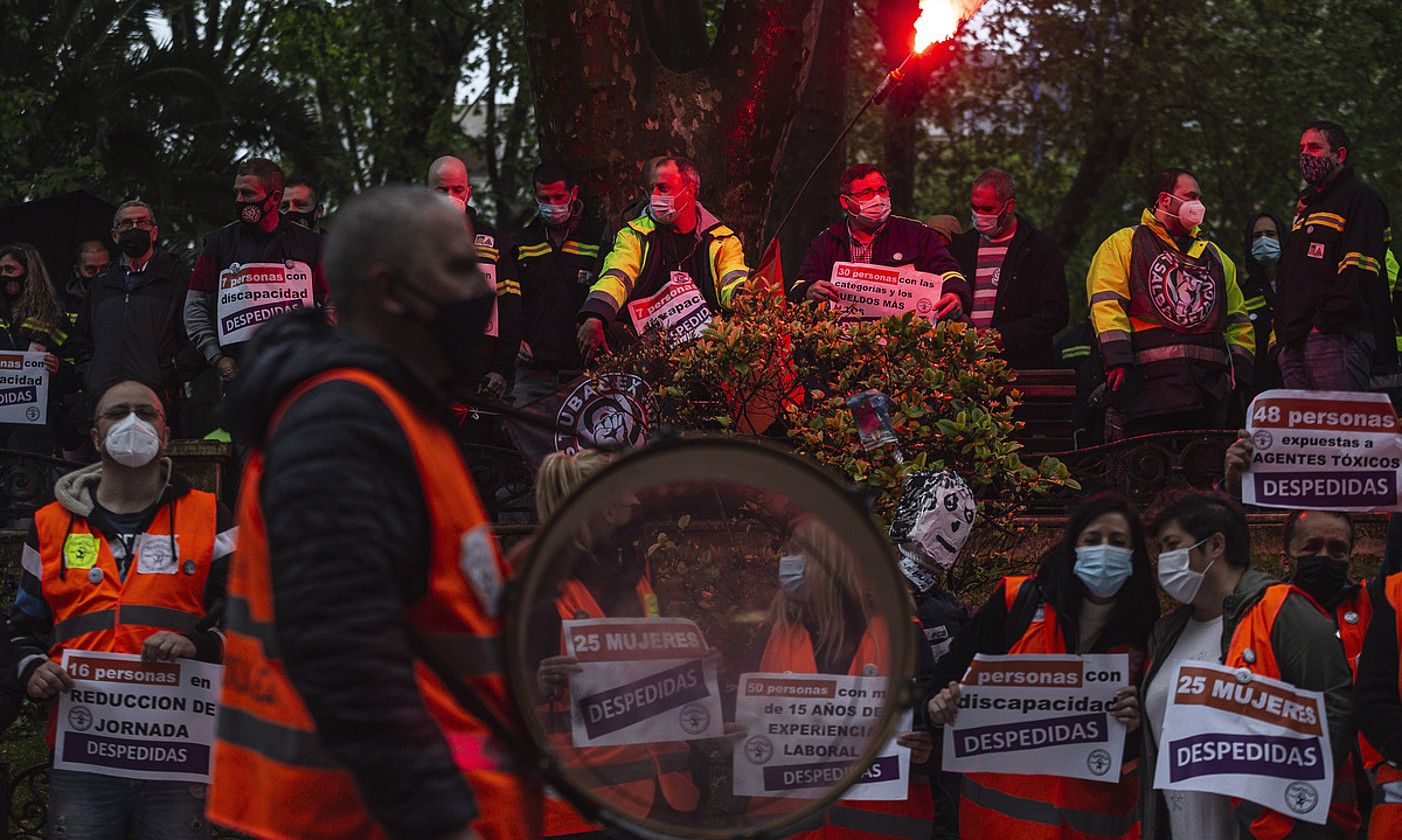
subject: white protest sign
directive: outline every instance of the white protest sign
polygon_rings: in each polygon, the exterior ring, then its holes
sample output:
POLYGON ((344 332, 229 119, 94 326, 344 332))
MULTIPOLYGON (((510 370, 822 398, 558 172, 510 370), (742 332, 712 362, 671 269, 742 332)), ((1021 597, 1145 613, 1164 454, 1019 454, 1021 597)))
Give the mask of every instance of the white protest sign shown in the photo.
POLYGON ((1247 414, 1247 430, 1255 447, 1250 468, 1243 474, 1242 497, 1246 504, 1280 508, 1358 511, 1399 510, 1399 486, 1402 482, 1402 441, 1398 419, 1387 395, 1378 393, 1287 390, 1269 390, 1255 397, 1247 414))
MULTIPOLYGON (((880 718, 888 702, 888 680, 883 677, 756 672, 742 675, 737 690, 736 721, 746 733, 732 755, 733 794, 808 798, 820 798, 849 771, 878 733, 880 718)), ((905 800, 909 794, 910 749, 897 745, 893 737, 842 798, 850 800, 905 800)), ((912 722, 908 710, 899 721, 897 732, 909 731, 912 722)))
POLYGON ((74 688, 59 695, 54 768, 129 778, 208 783, 223 667, 185 659, 170 663, 146 663, 137 655, 65 650, 61 664, 74 681, 74 688))
POLYGON ((1128 658, 1125 654, 985 656, 977 655, 961 682, 961 692, 956 723, 946 728, 943 744, 943 769, 952 772, 988 772, 1047 775, 1118 783, 1126 728, 1108 712, 1117 689, 1128 685, 1128 658))
POLYGON ((900 315, 908 311, 913 311, 934 323, 936 306, 942 292, 942 278, 907 267, 893 267, 843 262, 834 263, 830 278, 839 295, 837 306, 853 310, 853 317, 857 319, 873 319, 900 315))
POLYGON ((493 305, 491 314, 484 329, 484 335, 494 337, 498 336, 498 300, 496 296, 497 285, 496 264, 485 262, 479 262, 478 267, 488 281, 491 287, 493 296, 493 305))
POLYGON ((45 352, 0 352, 0 423, 8 423, 30 425, 44 425, 47 420, 47 409, 50 374, 44 363, 45 352))
POLYGON ((577 658, 582 671, 570 675, 572 745, 579 747, 638 744, 714 738, 724 734, 715 663, 708 657, 704 637, 694 621, 674 618, 605 619, 563 621, 566 654, 577 658))
POLYGON ((712 315, 700 291, 687 273, 674 270, 669 281, 656 294, 628 303, 628 310, 637 334, 641 336, 651 329, 663 329, 670 344, 679 345, 700 336, 712 320, 712 315))
POLYGON ((1202 791, 1245 799, 1292 818, 1318 824, 1325 824, 1333 790, 1334 771, 1322 693, 1298 689, 1283 682, 1209 662, 1182 662, 1175 668, 1155 773, 1156 789, 1202 791))
POLYGON ((264 263, 232 264, 220 273, 216 298, 217 333, 220 346, 232 345, 249 340, 259 325, 278 314, 294 309, 313 306, 312 269, 304 262, 290 260, 284 263, 264 263))

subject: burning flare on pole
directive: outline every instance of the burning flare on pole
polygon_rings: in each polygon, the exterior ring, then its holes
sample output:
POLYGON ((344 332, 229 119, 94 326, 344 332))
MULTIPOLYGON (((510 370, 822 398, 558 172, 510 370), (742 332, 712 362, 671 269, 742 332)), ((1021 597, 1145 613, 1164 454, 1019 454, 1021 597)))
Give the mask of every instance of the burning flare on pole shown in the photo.
POLYGON ((913 50, 897 68, 889 73, 875 93, 874 102, 881 103, 904 77, 905 68, 915 58, 932 45, 949 40, 955 35, 959 27, 973 16, 983 4, 984 0, 920 0, 921 12, 914 25, 915 36, 913 50))

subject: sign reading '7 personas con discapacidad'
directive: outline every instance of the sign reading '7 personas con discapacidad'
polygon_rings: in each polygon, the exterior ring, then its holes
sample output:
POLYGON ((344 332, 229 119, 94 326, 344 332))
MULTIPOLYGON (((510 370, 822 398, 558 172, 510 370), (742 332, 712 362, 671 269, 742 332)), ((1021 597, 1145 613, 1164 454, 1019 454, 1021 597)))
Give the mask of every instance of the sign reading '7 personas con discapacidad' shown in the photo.
POLYGON ((129 778, 208 783, 222 673, 220 665, 185 659, 169 662, 146 663, 138 655, 65 650, 61 664, 75 682, 72 689, 59 694, 54 768, 129 778))
POLYGON ((1325 824, 1333 791, 1334 772, 1323 695, 1255 674, 1246 669, 1232 669, 1213 663, 1189 661, 1175 666, 1155 773, 1155 788, 1208 792, 1248 800, 1289 817, 1317 824, 1325 824))
POLYGON ((667 618, 569 620, 562 622, 567 654, 576 658, 581 670, 570 676, 572 742, 575 747, 626 745, 691 740, 720 737, 724 730, 715 662, 710 656, 700 629, 692 620, 667 618))
POLYGON ((12 352, 0 354, 0 422, 29 425, 41 425, 46 422, 50 376, 45 363, 46 352, 12 352))
POLYGON ((961 682, 961 695, 955 724, 946 727, 943 743, 943 769, 953 772, 991 772, 1046 775, 1114 782, 1119 780, 1126 728, 1109 712, 1117 690, 1129 684, 1128 658, 1125 654, 980 656, 976 656, 961 682))
POLYGON ((1402 481, 1402 427, 1386 394, 1358 392, 1319 392, 1295 390, 1270 390, 1255 397, 1248 412, 1247 431, 1254 447, 1250 467, 1243 475, 1242 496, 1244 503, 1268 507, 1360 511, 1399 509, 1399 485, 1402 481))

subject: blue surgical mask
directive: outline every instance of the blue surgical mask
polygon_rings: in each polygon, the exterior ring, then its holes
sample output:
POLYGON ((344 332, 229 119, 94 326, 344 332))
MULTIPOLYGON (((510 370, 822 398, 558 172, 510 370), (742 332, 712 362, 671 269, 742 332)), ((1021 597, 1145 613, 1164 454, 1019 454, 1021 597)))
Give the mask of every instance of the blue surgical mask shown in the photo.
POLYGON ((1074 572, 1092 594, 1101 598, 1107 598, 1116 594, 1132 572, 1132 550, 1127 547, 1102 544, 1075 547, 1076 558, 1074 572))
POLYGON ((779 560, 779 580, 781 588, 789 598, 796 600, 803 600, 806 596, 804 584, 806 564, 806 557, 801 554, 781 556, 779 560))
POLYGON ((1272 264, 1279 261, 1281 248, 1279 241, 1273 237, 1263 236, 1254 241, 1251 251, 1253 258, 1262 263, 1272 264))
POLYGON ((559 226, 568 220, 572 212, 572 203, 558 204, 538 201, 538 214, 545 223, 551 226, 559 226))

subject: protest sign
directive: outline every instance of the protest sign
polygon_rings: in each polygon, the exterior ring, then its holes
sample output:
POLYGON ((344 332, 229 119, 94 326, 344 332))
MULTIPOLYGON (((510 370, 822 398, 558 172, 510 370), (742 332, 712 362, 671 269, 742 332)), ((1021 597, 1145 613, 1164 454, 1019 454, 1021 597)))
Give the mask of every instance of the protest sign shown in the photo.
POLYGON ((712 315, 701 292, 686 272, 672 271, 670 280, 656 294, 628 303, 628 310, 637 334, 641 336, 649 330, 659 329, 664 331, 670 344, 675 345, 681 344, 700 336, 712 320, 712 315))
POLYGON ((30 425, 42 425, 46 423, 50 374, 44 363, 46 353, 41 351, 18 352, 0 352, 0 423, 8 423, 30 425))
POLYGON ((59 694, 54 768, 129 778, 208 783, 222 673, 222 666, 185 659, 163 663, 146 663, 137 655, 64 650, 61 665, 75 682, 72 690, 59 694))
POLYGON ((1283 682, 1209 662, 1179 662, 1172 676, 1172 688, 1165 716, 1155 774, 1156 789, 1202 791, 1245 799, 1295 819, 1325 824, 1333 790, 1334 771, 1322 693, 1298 689, 1283 682))
POLYGON ((830 278, 838 293, 839 299, 836 305, 851 310, 853 319, 872 319, 900 315, 909 310, 934 323, 936 306, 942 292, 942 278, 907 267, 893 267, 843 262, 834 263, 830 278))
POLYGON ((1270 390, 1255 397, 1247 414, 1247 431, 1255 447, 1249 469, 1243 474, 1242 499, 1248 504, 1279 508, 1360 511, 1399 509, 1398 487, 1402 480, 1402 444, 1398 419, 1387 395, 1378 393, 1286 390, 1270 390))
POLYGON ((313 306, 312 269, 304 262, 290 260, 284 263, 264 263, 234 264, 220 273, 216 299, 217 331, 219 343, 226 346, 249 340, 258 326, 274 316, 296 308, 313 306))
POLYGON ((989 772, 1048 775, 1109 782, 1118 782, 1126 730, 1109 712, 1116 690, 1129 684, 1128 658, 1125 654, 988 656, 979 654, 963 677, 956 724, 946 727, 943 748, 943 769, 952 772, 989 772))
POLYGON ((572 739, 576 748, 703 739, 722 736, 723 726, 715 664, 708 655, 704 637, 693 620, 660 618, 630 619, 578 619, 562 622, 567 654, 576 658, 582 670, 570 676, 572 739))
MULTIPOLYGON (((886 677, 756 672, 742 675, 737 690, 736 721, 746 733, 732 757, 733 794, 820 798, 852 768, 877 735, 880 718, 888 703, 886 677)), ((905 800, 909 793, 910 751, 892 738, 842 798, 852 800, 905 800)), ((912 714, 905 712, 896 731, 909 731, 912 714)))

